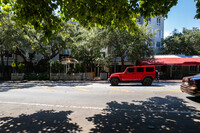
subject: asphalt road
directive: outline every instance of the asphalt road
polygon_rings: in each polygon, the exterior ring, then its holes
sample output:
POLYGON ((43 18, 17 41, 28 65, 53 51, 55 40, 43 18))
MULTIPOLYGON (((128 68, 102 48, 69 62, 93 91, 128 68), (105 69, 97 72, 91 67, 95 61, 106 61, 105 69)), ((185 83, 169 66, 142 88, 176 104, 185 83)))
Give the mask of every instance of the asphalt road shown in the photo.
POLYGON ((173 132, 196 133, 200 131, 200 98, 191 96, 180 91, 180 82, 169 81, 161 82, 154 82, 152 86, 141 86, 141 84, 121 84, 118 86, 110 86, 110 84, 106 82, 45 82, 42 81, 38 82, 16 83, 8 82, 0 83, 0 133, 9 132, 57 132, 102 132, 106 133, 121 132, 173 132))

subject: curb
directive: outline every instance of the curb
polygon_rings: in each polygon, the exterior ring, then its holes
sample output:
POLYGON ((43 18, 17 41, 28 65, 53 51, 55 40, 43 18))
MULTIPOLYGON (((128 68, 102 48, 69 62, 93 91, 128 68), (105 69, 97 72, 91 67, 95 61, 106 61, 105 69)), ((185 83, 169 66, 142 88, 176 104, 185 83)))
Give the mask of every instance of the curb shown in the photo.
MULTIPOLYGON (((42 80, 34 80, 30 81, 26 80, 21 80, 23 81, 0 81, 0 85, 2 83, 109 83, 109 81, 105 80, 78 80, 70 81, 72 80, 68 81, 64 81, 60 80, 56 81, 44 80, 40 81, 42 80)), ((161 80, 157 81, 157 80, 152 81, 155 83, 180 83, 183 81, 181 80, 161 80)))

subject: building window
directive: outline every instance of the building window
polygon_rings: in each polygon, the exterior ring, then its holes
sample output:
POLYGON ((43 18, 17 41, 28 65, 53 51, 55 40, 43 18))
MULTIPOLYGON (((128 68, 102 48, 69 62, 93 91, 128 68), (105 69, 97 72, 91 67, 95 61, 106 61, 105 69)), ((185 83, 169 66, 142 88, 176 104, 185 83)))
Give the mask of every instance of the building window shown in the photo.
POLYGON ((138 18, 138 23, 142 25, 143 23, 143 18, 141 17, 138 18))
POLYGON ((69 55, 70 55, 70 50, 66 49, 64 49, 64 54, 69 55))
POLYGON ((157 33, 157 37, 161 38, 161 30, 158 30, 157 33))
POLYGON ((156 47, 161 47, 161 42, 156 42, 156 47))
POLYGON ((190 72, 196 72, 197 70, 197 66, 190 66, 190 72))
POLYGON ((160 26, 160 23, 161 19, 159 18, 157 18, 157 25, 160 26))
POLYGON ((141 18, 138 18, 138 23, 141 23, 141 18))

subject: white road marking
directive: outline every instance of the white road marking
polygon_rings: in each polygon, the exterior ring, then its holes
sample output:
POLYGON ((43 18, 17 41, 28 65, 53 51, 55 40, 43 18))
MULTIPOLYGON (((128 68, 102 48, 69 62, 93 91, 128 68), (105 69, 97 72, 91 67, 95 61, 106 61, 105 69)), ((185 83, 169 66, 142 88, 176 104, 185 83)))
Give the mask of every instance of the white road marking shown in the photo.
MULTIPOLYGON (((67 108, 82 109, 86 109, 101 110, 106 109, 102 107, 98 107, 82 106, 74 106, 58 105, 48 104, 32 103, 26 103, 10 102, 6 102, 0 101, 1 104, 10 104, 21 105, 36 106, 52 107, 63 108, 67 108)), ((121 111, 125 111, 140 112, 149 112, 156 113, 154 112, 159 113, 165 113, 180 114, 199 114, 200 116, 200 111, 190 111, 192 112, 186 111, 182 111, 174 110, 172 111, 168 110, 170 111, 164 110, 141 110, 129 109, 125 109, 121 108, 123 109, 110 108, 110 110, 121 111)))
POLYGON ((90 109, 101 110, 104 108, 100 107, 94 107, 80 106, 70 106, 58 105, 48 104, 34 103, 25 103, 11 102, 6 102, 0 101, 0 103, 5 104, 10 104, 21 105, 36 106, 51 107, 66 108, 70 108, 85 109, 90 109))

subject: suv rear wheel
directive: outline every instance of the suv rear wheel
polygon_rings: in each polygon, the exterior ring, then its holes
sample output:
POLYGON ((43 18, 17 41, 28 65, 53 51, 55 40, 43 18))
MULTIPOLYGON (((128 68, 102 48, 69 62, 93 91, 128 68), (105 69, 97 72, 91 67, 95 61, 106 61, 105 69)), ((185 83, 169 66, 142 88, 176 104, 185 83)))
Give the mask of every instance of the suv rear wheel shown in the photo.
POLYGON ((117 78, 112 78, 111 81, 111 85, 113 86, 117 86, 119 82, 119 79, 117 78))
POLYGON ((150 78, 144 78, 142 82, 142 85, 146 86, 150 86, 151 85, 153 80, 150 78))

